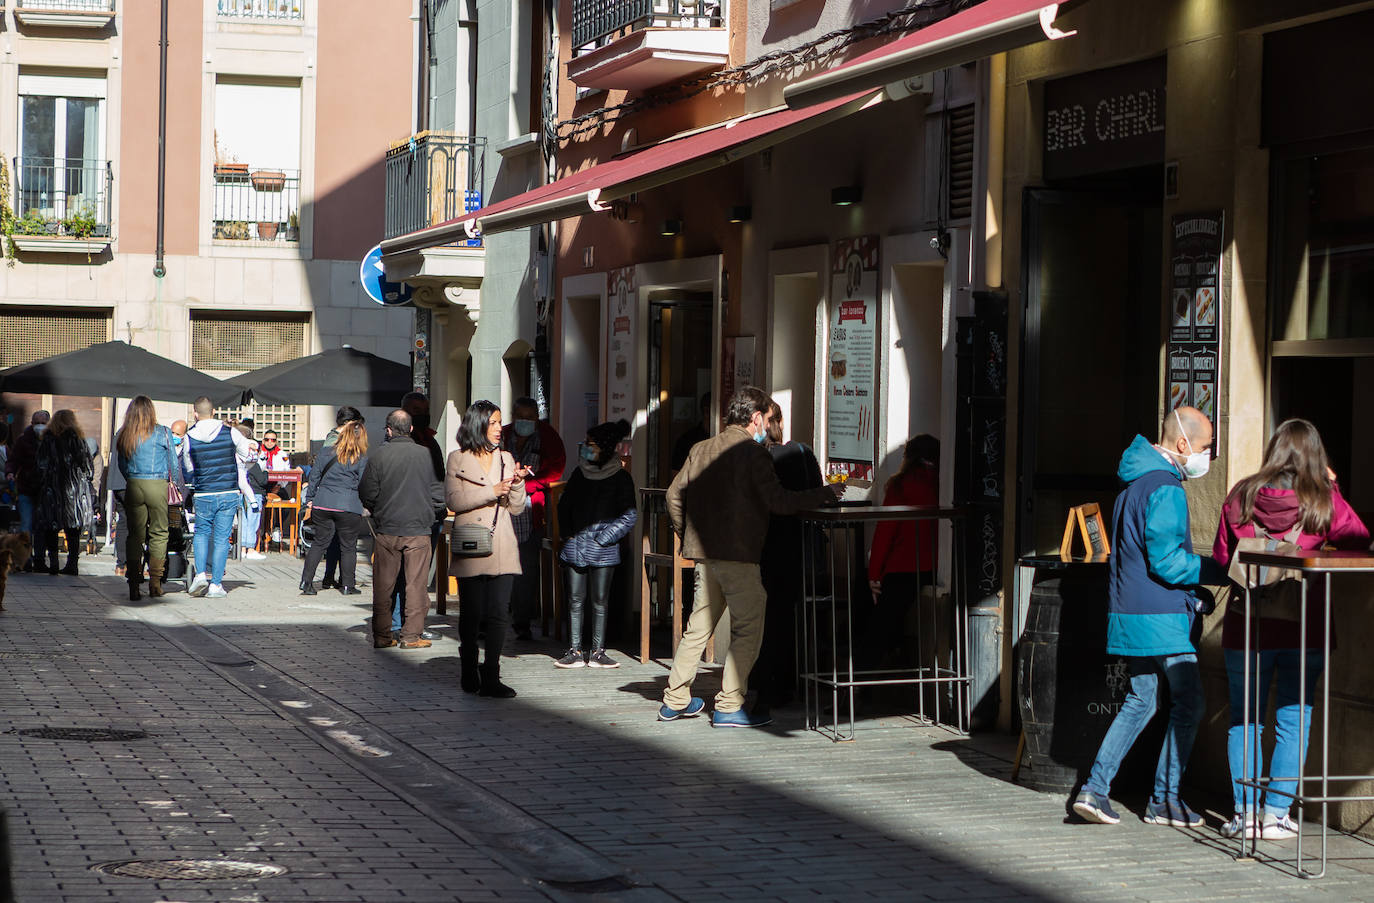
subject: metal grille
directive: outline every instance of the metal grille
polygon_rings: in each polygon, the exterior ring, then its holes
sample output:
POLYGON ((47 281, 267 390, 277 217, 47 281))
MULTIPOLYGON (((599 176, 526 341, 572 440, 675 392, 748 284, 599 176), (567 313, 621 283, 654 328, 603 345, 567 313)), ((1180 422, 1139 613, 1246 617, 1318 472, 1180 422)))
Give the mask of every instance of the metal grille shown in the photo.
POLYGON ((277 21, 297 22, 303 18, 303 0, 218 0, 218 15, 229 17, 237 17, 277 21))
MULTIPOLYGON (((469 138, 438 132, 423 132, 392 146, 385 155, 385 205, 384 238, 392 238, 450 220, 481 208, 486 138, 469 138)), ((458 242, 460 246, 481 247, 481 239, 468 239, 458 242)))
POLYGON ((949 124, 947 156, 949 169, 948 218, 951 222, 971 218, 973 207, 975 124, 974 105, 967 105, 949 110, 949 124))
POLYGON ((0 369, 16 366, 51 356, 81 349, 111 340, 111 316, 106 312, 48 312, 0 310, 0 335, 4 335, 4 341, 0 342, 0 369))
POLYGON ((193 317, 191 322, 192 340, 191 365, 194 369, 237 372, 256 369, 294 359, 303 355, 306 323, 299 321, 265 321, 193 317))
POLYGON ((303 450, 298 444, 299 407, 284 405, 261 405, 254 403, 245 406, 218 408, 215 412, 215 418, 227 421, 251 417, 254 421, 254 438, 259 441, 267 431, 276 432, 278 439, 278 447, 290 453, 303 450))
POLYGON ((724 18, 723 0, 574 0, 572 10, 572 44, 577 49, 606 37, 615 36, 651 27, 678 27, 697 28, 722 27, 724 18))
POLYGON ((283 867, 267 864, 230 860, 202 859, 171 859, 167 860, 130 860, 105 863, 90 867, 95 871, 126 877, 162 880, 240 880, 276 877, 285 874, 287 870, 283 867))

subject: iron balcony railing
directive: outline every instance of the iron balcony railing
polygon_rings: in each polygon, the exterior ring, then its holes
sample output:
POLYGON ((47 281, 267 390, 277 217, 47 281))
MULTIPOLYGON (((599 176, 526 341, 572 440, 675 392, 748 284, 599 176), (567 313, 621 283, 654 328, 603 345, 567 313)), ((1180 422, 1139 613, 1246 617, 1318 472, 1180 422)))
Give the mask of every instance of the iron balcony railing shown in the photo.
MULTIPOLYGON (((385 208, 384 237, 392 238, 432 226, 477 210, 481 207, 486 139, 435 132, 423 132, 392 146, 385 155, 385 208)), ((481 239, 465 239, 458 246, 481 247, 481 239)))
POLYGON ((30 157, 14 157, 15 215, 14 232, 18 235, 50 235, 83 238, 108 238, 111 234, 112 167, 109 161, 72 158, 30 157))
POLYGON ((215 240, 267 242, 298 242, 300 238, 299 214, 300 210, 300 170, 286 170, 273 167, 255 167, 239 163, 217 163, 213 169, 212 236, 215 240))
POLYGON ((302 19, 304 0, 218 0, 218 14, 222 16, 277 21, 298 21, 302 19))
POLYGON ((17 9, 26 10, 92 12, 113 12, 115 8, 115 0, 16 0, 15 5, 17 9))
POLYGON ((574 48, 580 48, 606 38, 651 27, 674 27, 697 28, 719 27, 723 25, 723 0, 572 0, 572 39, 574 48))

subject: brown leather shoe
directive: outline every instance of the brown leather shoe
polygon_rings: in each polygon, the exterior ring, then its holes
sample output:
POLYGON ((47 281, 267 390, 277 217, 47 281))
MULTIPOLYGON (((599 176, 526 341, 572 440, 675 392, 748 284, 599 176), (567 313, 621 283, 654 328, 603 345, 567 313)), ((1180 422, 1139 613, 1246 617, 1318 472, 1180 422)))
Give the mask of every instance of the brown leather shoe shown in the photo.
POLYGON ((415 649, 428 648, 432 646, 432 642, 428 639, 420 638, 412 642, 400 642, 398 647, 405 649, 415 649))
POLYGON ((374 649, 389 648, 394 646, 398 643, 389 636, 384 638, 380 637, 374 637, 374 649))

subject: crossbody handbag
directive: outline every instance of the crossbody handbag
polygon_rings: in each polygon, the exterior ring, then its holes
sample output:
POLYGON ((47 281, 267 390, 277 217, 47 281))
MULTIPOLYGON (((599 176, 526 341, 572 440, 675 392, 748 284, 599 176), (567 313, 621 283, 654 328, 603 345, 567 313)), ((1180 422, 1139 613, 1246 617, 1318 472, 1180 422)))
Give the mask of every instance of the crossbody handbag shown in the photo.
POLYGON ((171 434, 169 430, 166 436, 166 445, 169 455, 167 485, 167 501, 168 507, 182 507, 185 502, 184 494, 174 477, 174 454, 170 438, 171 434))
MULTIPOLYGON (((501 506, 499 498, 496 503, 492 524, 489 528, 482 524, 456 524, 453 529, 451 549, 453 556, 465 558, 489 557, 493 551, 493 537, 499 517, 501 506)), ((504 458, 500 458, 500 476, 497 482, 504 481, 504 458)))
POLYGON ((1298 540, 1301 530, 1301 521, 1281 537, 1272 536, 1258 524, 1254 524, 1255 537, 1239 538, 1233 552, 1228 575, 1242 590, 1248 586, 1257 603, 1256 612, 1263 617, 1299 622, 1302 618, 1301 601, 1301 572, 1293 569, 1263 566, 1246 566, 1239 563, 1240 553, 1248 551, 1284 554, 1292 554, 1299 551, 1298 540))

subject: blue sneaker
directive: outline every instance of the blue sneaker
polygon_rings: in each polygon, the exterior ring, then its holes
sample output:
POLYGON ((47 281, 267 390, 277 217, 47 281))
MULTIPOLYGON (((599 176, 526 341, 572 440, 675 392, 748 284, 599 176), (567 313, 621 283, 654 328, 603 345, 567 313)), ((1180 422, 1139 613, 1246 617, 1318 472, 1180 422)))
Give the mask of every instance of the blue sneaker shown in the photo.
POLYGON ((1111 807, 1107 797, 1088 791, 1081 791, 1072 804, 1073 811, 1089 822, 1114 825, 1120 823, 1120 817, 1111 807))
POLYGON ((1148 824, 1188 828, 1200 828, 1206 823, 1203 818, 1188 808, 1181 800, 1174 799, 1159 803, 1151 800, 1147 807, 1146 813, 1143 820, 1148 824))
POLYGON ((772 718, 767 716, 752 716, 741 709, 734 712, 726 712, 714 711, 711 717, 712 727, 750 728, 760 727, 772 723, 772 718))
POLYGON ((658 712, 657 719, 664 722, 676 720, 680 718, 697 716, 703 711, 705 704, 704 699, 697 697, 691 697, 687 706, 680 710, 675 710, 666 705, 662 705, 658 712))

